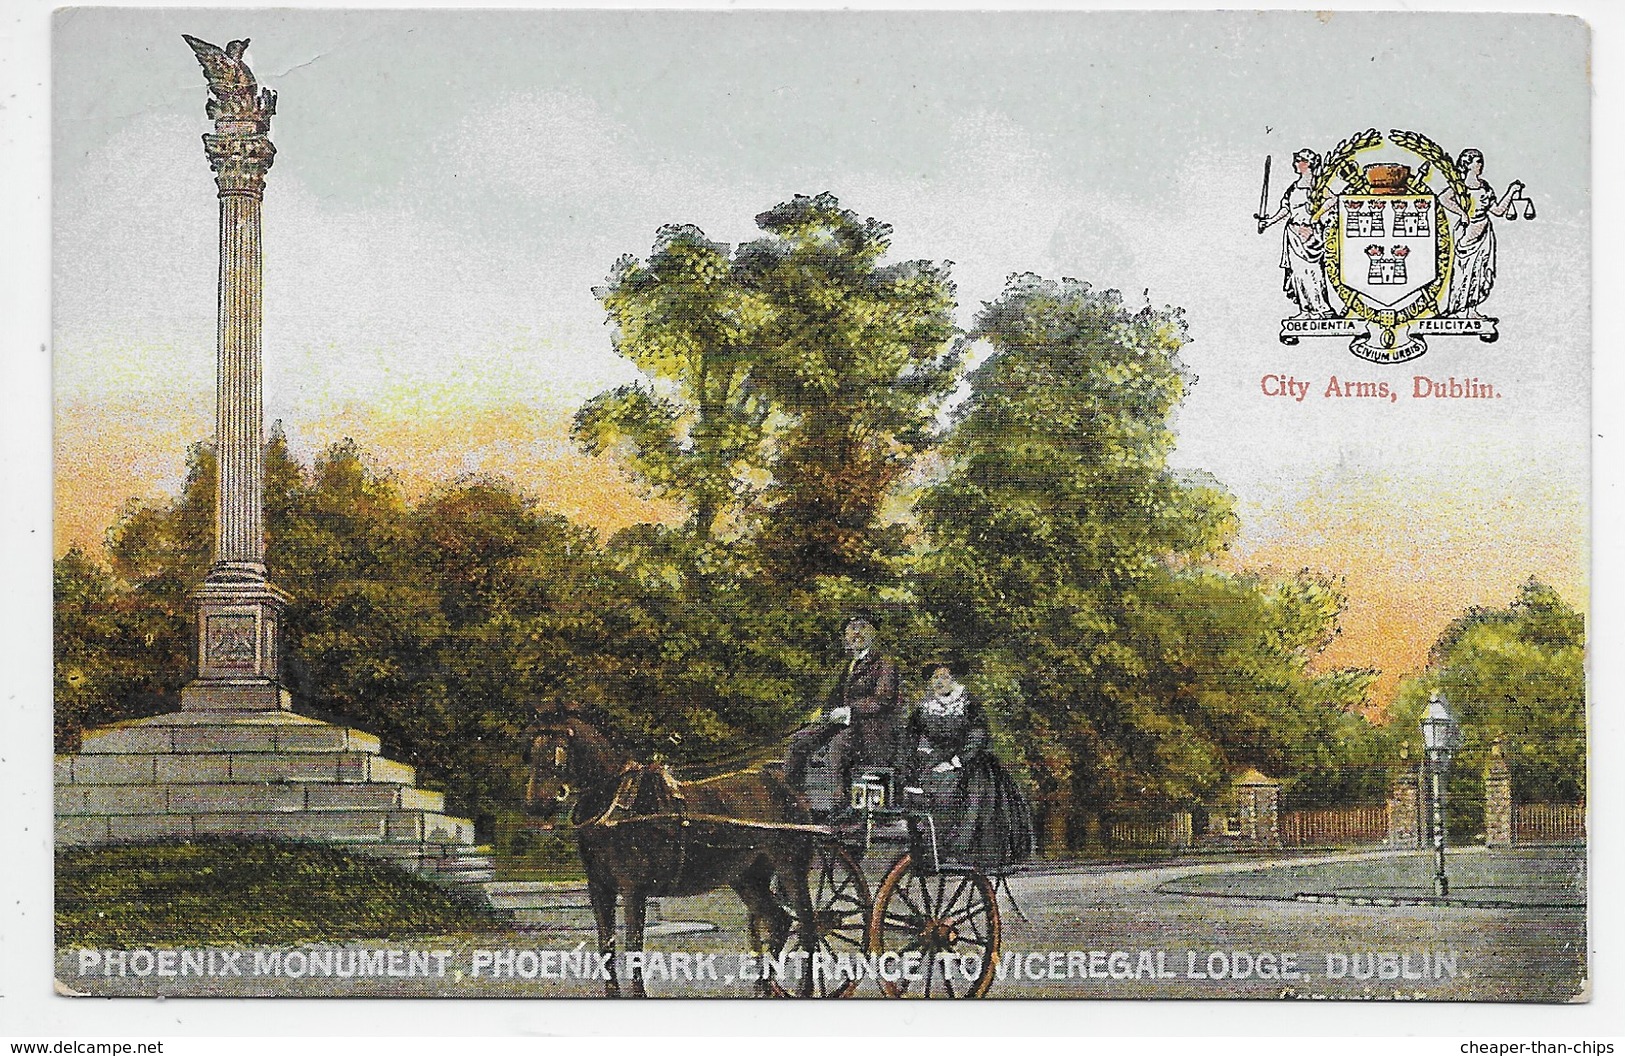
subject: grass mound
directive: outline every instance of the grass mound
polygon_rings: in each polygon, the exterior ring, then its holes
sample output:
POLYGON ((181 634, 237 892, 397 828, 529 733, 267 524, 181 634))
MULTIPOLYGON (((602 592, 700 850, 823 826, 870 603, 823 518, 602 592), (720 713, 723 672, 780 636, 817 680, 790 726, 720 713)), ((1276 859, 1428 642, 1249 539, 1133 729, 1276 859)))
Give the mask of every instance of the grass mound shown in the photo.
POLYGON ((485 931, 501 924, 499 916, 463 901, 443 888, 380 862, 319 845, 231 839, 62 848, 56 852, 56 937, 58 946, 199 945, 281 945, 485 931))

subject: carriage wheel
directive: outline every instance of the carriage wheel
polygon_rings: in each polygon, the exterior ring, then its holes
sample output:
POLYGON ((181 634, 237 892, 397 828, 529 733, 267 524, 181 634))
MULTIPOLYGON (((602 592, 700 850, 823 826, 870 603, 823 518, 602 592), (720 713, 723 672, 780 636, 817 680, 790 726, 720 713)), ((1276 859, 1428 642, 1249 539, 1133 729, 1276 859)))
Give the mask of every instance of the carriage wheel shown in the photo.
POLYGON ((1000 944, 1000 921, 995 889, 989 877, 978 871, 925 874, 916 870, 910 853, 899 858, 880 885, 870 923, 868 945, 877 958, 887 953, 919 953, 918 978, 879 979, 884 992, 891 997, 948 998, 982 997, 993 982, 1000 944))
MULTIPOLYGON (((872 906, 870 889, 857 860, 845 846, 834 840, 822 842, 815 848, 809 876, 809 885, 818 940, 815 952, 824 954, 824 965, 834 965, 836 956, 844 954, 854 958, 864 954, 868 923, 872 906)), ((821 973, 814 976, 814 996, 839 998, 851 995, 859 985, 857 975, 831 978, 821 973)), ((801 950, 799 929, 794 927, 779 954, 801 950)), ((771 979, 767 986, 777 996, 792 996, 793 992, 771 979)), ((794 904, 774 886, 782 907, 794 915, 794 904)))

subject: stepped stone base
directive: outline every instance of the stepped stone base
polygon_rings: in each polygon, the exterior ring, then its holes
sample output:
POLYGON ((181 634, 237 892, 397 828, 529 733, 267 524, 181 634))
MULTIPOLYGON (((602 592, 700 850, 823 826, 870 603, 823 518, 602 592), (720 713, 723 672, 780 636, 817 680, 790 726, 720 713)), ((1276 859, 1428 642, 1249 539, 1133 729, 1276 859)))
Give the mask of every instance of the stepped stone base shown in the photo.
POLYGON ((476 847, 473 822, 445 814, 443 794, 416 788, 413 767, 381 757, 379 739, 371 735, 277 709, 262 711, 184 711, 87 730, 80 754, 55 759, 57 845, 92 845, 166 838, 256 836, 317 842, 384 859, 428 878, 455 885, 481 902, 487 902, 485 884, 494 878, 488 848, 476 847))

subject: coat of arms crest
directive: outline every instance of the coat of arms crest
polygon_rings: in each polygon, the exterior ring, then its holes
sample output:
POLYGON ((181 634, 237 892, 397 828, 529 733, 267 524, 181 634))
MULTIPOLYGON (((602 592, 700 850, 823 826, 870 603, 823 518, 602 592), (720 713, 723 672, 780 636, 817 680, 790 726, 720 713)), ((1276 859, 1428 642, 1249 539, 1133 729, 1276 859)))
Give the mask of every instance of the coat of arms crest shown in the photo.
POLYGON ((1465 149, 1454 159, 1428 136, 1392 129, 1386 137, 1372 128, 1342 140, 1324 159, 1311 148, 1299 149, 1292 158, 1296 176, 1269 213, 1269 159, 1257 215, 1259 232, 1281 223, 1283 288, 1298 312, 1282 322, 1279 339, 1290 346, 1305 337, 1347 337, 1352 354, 1372 362, 1397 364, 1424 354, 1429 336, 1475 336, 1487 343, 1498 339, 1497 320, 1478 311, 1491 292, 1496 276, 1495 220, 1535 219, 1534 205, 1516 180, 1500 195, 1483 179, 1484 157, 1477 149, 1465 149))

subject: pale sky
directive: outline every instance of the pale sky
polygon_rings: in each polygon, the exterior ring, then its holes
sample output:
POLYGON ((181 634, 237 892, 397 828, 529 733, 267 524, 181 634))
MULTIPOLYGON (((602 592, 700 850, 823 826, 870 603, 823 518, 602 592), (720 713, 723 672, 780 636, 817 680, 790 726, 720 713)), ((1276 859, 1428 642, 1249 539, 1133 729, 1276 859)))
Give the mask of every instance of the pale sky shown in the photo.
MULTIPOLYGON (((549 473, 571 456, 558 423, 586 397, 628 379, 591 293, 621 253, 646 253, 661 223, 697 223, 715 240, 754 238, 753 214, 796 193, 835 192, 846 206, 894 225, 894 256, 952 260, 964 324, 1013 271, 1072 276, 1187 309, 1193 339, 1184 356, 1198 379, 1178 419, 1178 465, 1213 472, 1240 500, 1241 562, 1376 576, 1352 588, 1351 634, 1408 638, 1411 659, 1465 603, 1503 604, 1518 580, 1536 573, 1585 604, 1589 401, 1589 126, 1586 27, 1575 18, 1263 13, 1044 14, 204 11, 79 9, 57 15, 55 124, 55 386, 58 408, 59 540, 105 526, 127 494, 157 494, 179 483, 185 444, 212 431, 216 201, 198 136, 207 129, 202 76, 179 34, 253 40, 247 56, 260 81, 280 92, 264 215, 266 409, 305 456, 348 434, 393 466, 505 471, 547 495, 549 473), (1284 191, 1296 147, 1320 150, 1367 126, 1421 130, 1452 152, 1479 147, 1492 186, 1523 180, 1540 211, 1536 223, 1498 224, 1499 279, 1486 311, 1503 319, 1500 342, 1439 338, 1415 364, 1373 367, 1333 338, 1281 346, 1280 235, 1254 230, 1263 157, 1274 155, 1271 201, 1284 191), (1321 396, 1331 375, 1409 387, 1415 374, 1490 380, 1503 395, 1498 401, 1337 401, 1321 396), (1279 371, 1314 383, 1304 403, 1263 396, 1259 378, 1279 371)), ((1391 644, 1340 658, 1387 666, 1391 644)))

